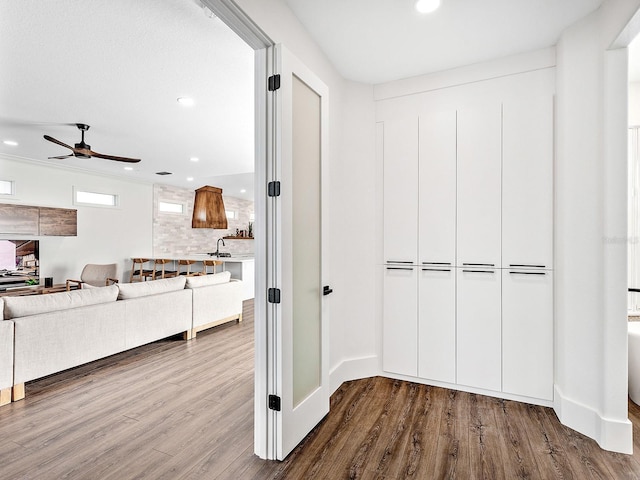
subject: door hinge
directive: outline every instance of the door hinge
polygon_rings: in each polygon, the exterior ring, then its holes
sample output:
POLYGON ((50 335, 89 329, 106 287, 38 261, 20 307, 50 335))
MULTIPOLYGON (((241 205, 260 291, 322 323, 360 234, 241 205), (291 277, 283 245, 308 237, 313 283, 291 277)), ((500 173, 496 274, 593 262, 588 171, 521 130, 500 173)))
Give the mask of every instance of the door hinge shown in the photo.
POLYGON ((280 74, 275 74, 277 75, 273 75, 268 78, 268 91, 274 91, 279 89, 280 87, 280 81, 281 79, 280 74))
POLYGON ((268 405, 269 409, 276 411, 281 411, 281 399, 279 396, 273 395, 272 394, 268 396, 268 405))
POLYGON ((280 196, 280 181, 272 181, 268 183, 268 196, 271 197, 276 197, 280 196))
POLYGON ((268 291, 268 302, 270 303, 279 304, 280 302, 280 293, 281 295, 280 289, 274 288, 269 288, 268 291))

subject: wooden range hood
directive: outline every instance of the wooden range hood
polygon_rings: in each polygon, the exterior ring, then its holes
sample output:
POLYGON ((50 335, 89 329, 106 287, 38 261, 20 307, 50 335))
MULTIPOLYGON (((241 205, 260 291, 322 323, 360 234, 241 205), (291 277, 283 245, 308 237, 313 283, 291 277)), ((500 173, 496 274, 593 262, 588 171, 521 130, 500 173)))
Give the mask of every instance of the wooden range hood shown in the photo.
POLYGON ((195 195, 194 207, 192 221, 192 228, 201 228, 224 229, 228 229, 227 219, 222 194, 223 190, 219 188, 210 186, 204 186, 196 190, 195 195))

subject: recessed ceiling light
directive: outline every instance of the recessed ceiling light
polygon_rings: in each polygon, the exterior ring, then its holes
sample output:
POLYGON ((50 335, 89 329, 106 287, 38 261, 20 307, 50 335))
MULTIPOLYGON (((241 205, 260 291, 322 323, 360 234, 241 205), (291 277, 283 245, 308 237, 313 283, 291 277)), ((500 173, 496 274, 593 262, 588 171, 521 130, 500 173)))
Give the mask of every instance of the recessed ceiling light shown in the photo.
POLYGON ((126 167, 125 165, 124 170, 131 171, 133 170, 133 167, 127 166, 126 167))
POLYGON ((18 142, 11 140, 6 140, 2 142, 6 145, 13 146, 18 146, 18 142))
POLYGON ((191 157, 190 160, 192 162, 198 162, 199 160, 199 158, 197 157, 191 157))
POLYGON ((241 188, 240 193, 246 193, 246 189, 242 189, 241 188))
POLYGON ((187 177, 187 178, 186 180, 190 182, 194 180, 194 178, 192 177, 187 177))
POLYGON ((193 98, 189 97, 178 97, 177 100, 178 103, 183 106, 193 106, 194 104, 195 103, 193 98))
POLYGON ((440 0, 417 0, 415 4, 416 10, 420 13, 430 13, 434 11, 439 8, 440 4, 440 0))

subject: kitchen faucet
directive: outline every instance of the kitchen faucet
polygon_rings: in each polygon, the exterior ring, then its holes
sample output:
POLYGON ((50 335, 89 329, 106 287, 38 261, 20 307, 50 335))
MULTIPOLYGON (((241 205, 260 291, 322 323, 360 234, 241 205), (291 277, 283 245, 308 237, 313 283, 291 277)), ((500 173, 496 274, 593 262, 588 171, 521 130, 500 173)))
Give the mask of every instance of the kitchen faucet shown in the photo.
POLYGON ((219 245, 220 241, 222 241, 222 245, 225 246, 224 240, 223 238, 219 238, 216 243, 216 250, 214 254, 217 257, 221 256, 220 255, 219 249, 219 245))

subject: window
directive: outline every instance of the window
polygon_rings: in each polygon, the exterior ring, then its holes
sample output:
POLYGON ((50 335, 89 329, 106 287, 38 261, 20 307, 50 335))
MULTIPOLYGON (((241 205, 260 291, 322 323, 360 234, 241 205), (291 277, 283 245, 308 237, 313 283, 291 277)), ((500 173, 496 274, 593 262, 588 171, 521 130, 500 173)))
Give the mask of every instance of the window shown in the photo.
POLYGON ((0 180, 0 195, 14 195, 15 191, 14 190, 14 183, 13 181, 5 180, 0 180))
POLYGON ((164 213, 180 214, 184 214, 185 209, 184 204, 180 203, 167 202, 159 201, 158 204, 158 211, 164 213))
POLYGON ((110 193, 93 192, 77 189, 74 186, 74 204, 79 205, 85 205, 109 207, 118 207, 118 195, 110 193))

